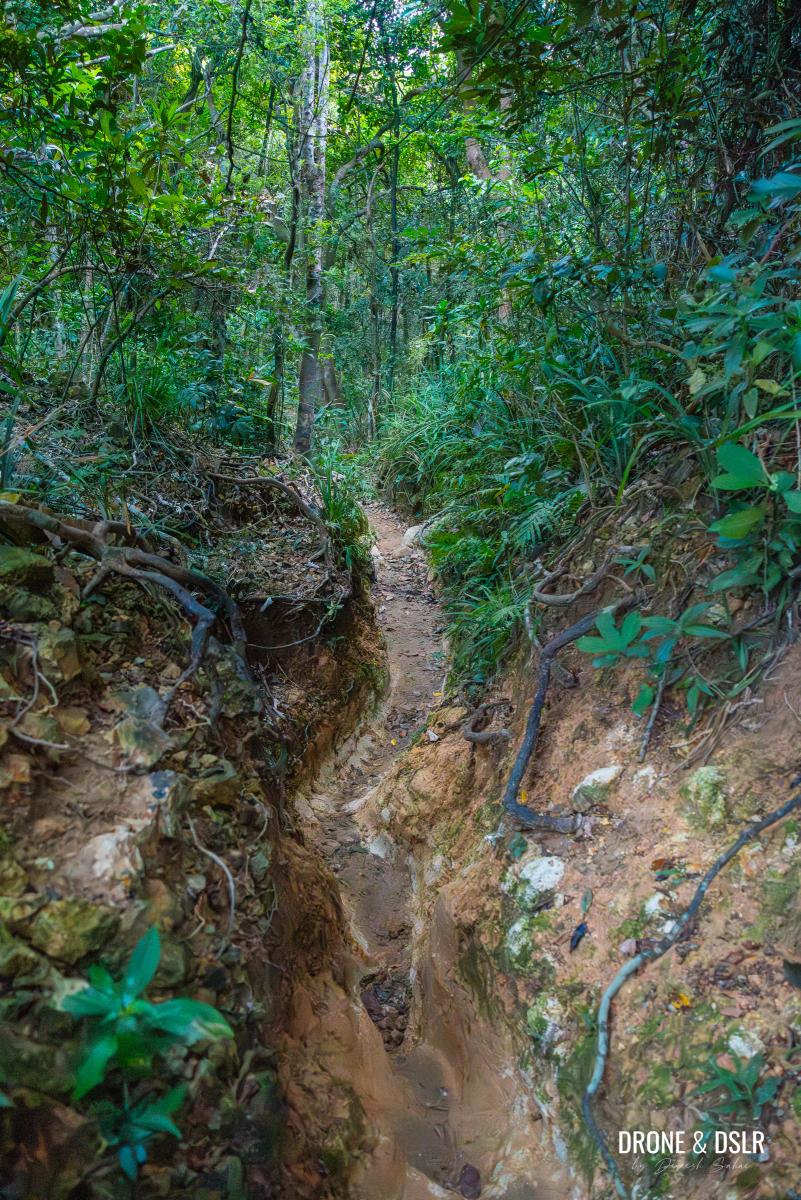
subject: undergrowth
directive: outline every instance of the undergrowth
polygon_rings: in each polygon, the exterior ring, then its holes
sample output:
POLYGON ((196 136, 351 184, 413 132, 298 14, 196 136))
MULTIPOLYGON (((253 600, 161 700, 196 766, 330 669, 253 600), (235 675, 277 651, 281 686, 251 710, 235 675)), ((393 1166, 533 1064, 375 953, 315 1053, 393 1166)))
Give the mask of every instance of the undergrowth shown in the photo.
POLYGON ((474 338, 468 304, 449 319, 456 351, 398 399, 373 448, 376 477, 387 496, 426 523, 424 533, 448 618, 455 680, 482 683, 503 665, 527 631, 535 637, 548 606, 532 602, 532 590, 559 566, 557 590, 570 591, 597 569, 608 549, 623 545, 614 573, 624 581, 614 595, 632 594, 625 647, 613 623, 584 646, 602 667, 631 656, 643 659, 646 674, 634 710, 644 717, 666 686, 681 688, 690 722, 710 701, 732 700, 763 674, 792 619, 801 567, 801 411, 795 396, 801 361, 801 318, 798 225, 801 214, 801 163, 791 155, 801 122, 787 121, 770 131, 791 153, 784 170, 754 182, 727 226, 730 252, 683 276, 646 255, 602 272, 598 254, 566 256, 551 264, 530 253, 506 273, 509 287, 526 314, 526 324, 496 329, 495 339, 474 338), (627 330, 611 334, 594 312, 614 301, 627 307, 627 330))

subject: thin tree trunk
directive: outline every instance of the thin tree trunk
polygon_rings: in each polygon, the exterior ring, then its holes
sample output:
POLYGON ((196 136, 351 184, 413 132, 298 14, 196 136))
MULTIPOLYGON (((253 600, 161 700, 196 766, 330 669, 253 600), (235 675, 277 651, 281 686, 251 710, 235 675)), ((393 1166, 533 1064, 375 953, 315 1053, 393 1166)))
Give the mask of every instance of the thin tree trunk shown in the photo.
MULTIPOLYGON (((504 182, 511 177, 511 161, 507 150, 502 153, 502 164, 494 177, 480 143, 476 138, 468 136, 465 140, 465 153, 468 166, 472 174, 482 182, 487 183, 491 181, 504 182)), ((470 83, 472 67, 465 59, 463 53, 457 48, 456 52, 457 74, 462 101, 463 112, 467 115, 472 111, 475 102, 471 94, 464 92, 464 87, 470 83)), ((504 288, 498 308, 498 318, 503 323, 507 323, 511 319, 512 309, 508 290, 504 288)), ((512 103, 512 97, 507 88, 501 91, 500 104, 501 111, 508 111, 512 103)), ((498 241, 503 244, 507 239, 509 231, 505 223, 499 222, 497 226, 498 241)))
POLYGON ((326 158, 329 76, 329 50, 318 0, 308 0, 306 40, 307 59, 301 79, 300 129, 299 133, 300 181, 306 217, 306 321, 305 344, 300 363, 298 408, 294 445, 305 454, 311 448, 316 410, 322 402, 322 372, 320 359, 324 298, 324 253, 322 230, 325 213, 326 158))

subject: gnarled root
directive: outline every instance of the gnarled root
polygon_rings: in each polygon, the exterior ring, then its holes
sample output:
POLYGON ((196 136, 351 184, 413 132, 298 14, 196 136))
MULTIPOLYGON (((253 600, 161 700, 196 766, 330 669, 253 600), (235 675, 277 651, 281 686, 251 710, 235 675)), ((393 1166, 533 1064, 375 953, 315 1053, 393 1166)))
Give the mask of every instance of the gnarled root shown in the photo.
POLYGON ((151 552, 143 538, 119 523, 100 522, 91 528, 76 524, 47 512, 0 500, 0 519, 13 525, 33 527, 97 561, 100 568, 83 592, 88 596, 112 574, 135 580, 143 586, 154 585, 162 588, 174 596, 193 622, 190 662, 166 696, 167 705, 179 687, 197 671, 204 657, 210 632, 217 618, 217 613, 192 593, 199 592, 216 604, 228 619, 241 675, 250 678, 245 657, 246 636, 237 604, 221 586, 204 574, 173 563, 161 556, 151 552), (106 539, 110 535, 127 537, 133 545, 112 545, 106 539))
POLYGON ((473 744, 480 745, 493 744, 511 739, 511 733, 507 728, 492 729, 476 729, 476 725, 481 725, 494 710, 501 708, 512 709, 512 704, 507 700, 481 703, 470 715, 462 726, 462 734, 465 739, 473 744))

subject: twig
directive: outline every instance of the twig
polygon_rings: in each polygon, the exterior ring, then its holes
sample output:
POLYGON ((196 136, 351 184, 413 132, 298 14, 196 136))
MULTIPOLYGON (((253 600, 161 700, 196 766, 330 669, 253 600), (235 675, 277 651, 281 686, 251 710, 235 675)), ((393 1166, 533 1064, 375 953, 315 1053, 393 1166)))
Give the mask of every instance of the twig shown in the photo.
POLYGON ((638 758, 639 763, 643 761, 647 752, 656 719, 660 708, 663 695, 665 689, 667 673, 665 669, 660 677, 655 697, 649 717, 644 732, 639 751, 638 758))
POLYGON ((229 905, 228 922, 225 937, 225 943, 229 940, 234 924, 236 909, 236 889, 233 876, 227 865, 220 856, 203 845, 198 838, 192 818, 187 814, 187 820, 194 843, 197 849, 217 865, 223 872, 227 882, 229 898, 229 905))
MULTIPOLYGON (((713 880, 748 842, 801 806, 801 791, 782 806, 745 828, 732 845, 716 860, 703 877, 685 911, 676 921, 671 931, 655 945, 638 953, 621 967, 604 992, 597 1012, 598 1042, 593 1071, 582 1098, 582 1110, 586 1125, 602 1156, 611 1176, 618 1196, 623 1200, 630 1200, 630 1194, 623 1181, 616 1162, 594 1116, 592 1104, 601 1084, 610 1048, 609 1026, 612 1002, 625 983, 640 967, 661 957, 675 945, 697 913, 713 880)), ((797 786, 800 780, 796 779, 793 786, 797 786)))

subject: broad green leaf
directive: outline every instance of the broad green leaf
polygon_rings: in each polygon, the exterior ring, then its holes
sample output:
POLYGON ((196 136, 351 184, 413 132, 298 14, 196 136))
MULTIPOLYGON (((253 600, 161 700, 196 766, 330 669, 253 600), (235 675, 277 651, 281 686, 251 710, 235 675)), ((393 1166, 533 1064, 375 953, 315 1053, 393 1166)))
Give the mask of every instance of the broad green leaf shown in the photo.
POLYGON ((788 471, 778 471, 772 478, 772 484, 776 491, 782 494, 786 493, 790 489, 791 489, 796 481, 796 476, 788 471))
POLYGON ((752 190, 757 196, 764 197, 774 196, 781 198, 789 198, 801 193, 801 175, 788 172, 779 172, 772 177, 759 179, 753 182, 752 190))
POLYGON ((138 1166, 133 1148, 128 1145, 123 1145, 118 1152, 118 1159, 122 1170, 128 1179, 132 1180, 136 1180, 138 1173, 138 1166))
POLYGON ((620 635, 615 623, 613 614, 609 611, 605 609, 598 617, 595 623, 597 628, 608 644, 610 649, 615 649, 622 648, 620 635))
POLYGON ((721 474, 712 479, 711 486, 716 489, 734 491, 751 489, 755 486, 755 482, 752 477, 730 474, 721 474))
POLYGON ((710 526, 710 530, 729 540, 739 540, 745 537, 764 520, 765 512, 764 507, 760 505, 746 508, 734 513, 729 514, 710 526))
POLYGON ((13 1103, 8 1096, 6 1096, 4 1092, 0 1092, 0 1108, 10 1108, 14 1107, 13 1103))
POLYGON ((715 627, 701 624, 692 624, 684 627, 684 633, 696 637, 701 637, 724 640, 729 639, 731 635, 727 632, 719 629, 715 627))
POLYGON ((752 480, 754 484, 767 482, 768 475, 760 459, 751 451, 737 442, 728 442, 718 448, 717 453, 717 458, 720 465, 727 473, 752 480))
POLYGON ((655 695, 655 689, 648 685, 642 685, 632 705, 632 711, 638 716, 643 716, 653 702, 655 695))
POLYGON ((108 1064, 117 1052, 118 1044, 117 1038, 111 1034, 104 1034, 90 1043, 79 1064, 76 1074, 76 1080, 73 1096, 76 1100, 81 1098, 103 1081, 108 1064))
POLYGON ((642 626, 642 618, 638 612, 634 611, 627 614, 622 623, 620 630, 620 639, 627 647, 635 639, 641 630, 642 626))
POLYGON ((214 1040, 233 1036, 233 1031, 219 1012, 211 1005, 190 999, 178 998, 154 1006, 155 1012, 151 1019, 152 1027, 165 1031, 189 1044, 199 1040, 214 1040))
POLYGON ((77 1017, 92 1016, 105 1016, 114 1011, 118 1006, 117 997, 106 992, 102 992, 93 987, 87 987, 81 991, 64 996, 60 1005, 61 1010, 77 1017))
POLYGON ((759 576, 752 571, 741 568, 734 568, 723 572, 710 583, 709 588, 710 592, 717 592, 732 588, 752 586, 759 582, 759 576))
POLYGON ((124 975, 122 988, 124 1001, 127 1003, 142 993, 151 981, 157 970, 161 955, 160 938, 155 925, 145 933, 139 941, 133 951, 124 975))
POLYGON ((801 513, 801 491, 795 490, 784 492, 783 498, 789 510, 794 513, 801 513))
POLYGON ((785 389, 778 383, 774 380, 769 378, 759 378, 754 380, 754 386, 766 393, 774 396, 784 393, 785 389))
POLYGON ((603 652, 609 649, 609 643, 603 638, 591 635, 586 635, 579 638, 576 643, 577 648, 586 653, 598 653, 603 652))

